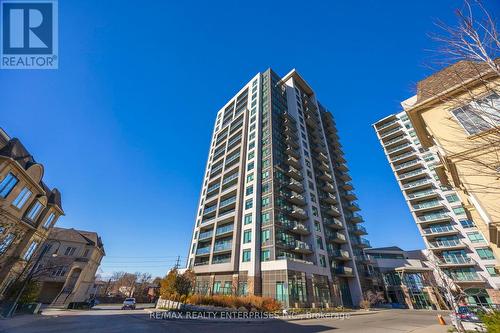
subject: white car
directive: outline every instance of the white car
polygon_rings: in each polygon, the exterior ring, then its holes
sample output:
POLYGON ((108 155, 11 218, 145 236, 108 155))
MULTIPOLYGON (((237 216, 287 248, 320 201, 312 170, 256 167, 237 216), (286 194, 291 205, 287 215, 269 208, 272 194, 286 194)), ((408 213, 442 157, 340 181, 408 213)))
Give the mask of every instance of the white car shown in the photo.
POLYGON ((132 309, 135 310, 136 308, 136 299, 134 298, 126 298, 123 303, 122 310, 128 309, 132 309))

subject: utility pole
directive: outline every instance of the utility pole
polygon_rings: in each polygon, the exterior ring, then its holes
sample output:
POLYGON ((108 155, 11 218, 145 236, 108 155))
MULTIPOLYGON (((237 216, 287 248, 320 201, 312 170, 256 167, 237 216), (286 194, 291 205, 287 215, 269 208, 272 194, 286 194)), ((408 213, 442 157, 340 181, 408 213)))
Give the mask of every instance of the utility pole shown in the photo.
POLYGON ((174 267, 174 269, 178 270, 178 269, 180 265, 180 256, 177 256, 176 263, 174 267))

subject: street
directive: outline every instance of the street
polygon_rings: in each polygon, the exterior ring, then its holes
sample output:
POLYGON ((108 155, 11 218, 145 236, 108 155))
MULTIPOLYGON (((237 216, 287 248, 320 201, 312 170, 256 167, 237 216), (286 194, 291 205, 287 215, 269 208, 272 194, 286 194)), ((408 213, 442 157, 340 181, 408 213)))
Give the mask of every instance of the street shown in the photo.
POLYGON ((237 329, 239 333, 258 332, 360 332, 380 333, 395 332, 431 333, 446 332, 450 326, 437 326, 437 312, 431 311, 397 310, 383 310, 379 312, 353 314, 349 319, 318 319, 285 321, 281 320, 218 322, 210 322, 206 320, 160 320, 150 319, 149 313, 143 309, 131 310, 118 310, 119 306, 102 306, 97 309, 86 311, 52 311, 40 316, 24 315, 18 316, 11 320, 0 320, 0 333, 35 333, 69 332, 73 333, 88 332, 107 332, 111 333, 142 332, 233 332, 237 329))

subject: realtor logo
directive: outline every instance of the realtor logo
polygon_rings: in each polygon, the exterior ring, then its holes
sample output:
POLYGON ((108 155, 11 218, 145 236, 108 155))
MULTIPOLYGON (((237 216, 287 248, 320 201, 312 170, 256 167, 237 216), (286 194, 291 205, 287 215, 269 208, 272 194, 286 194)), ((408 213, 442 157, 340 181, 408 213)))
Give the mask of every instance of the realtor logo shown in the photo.
POLYGON ((58 69, 57 1, 53 0, 0 0, 1 38, 1 43, 0 58, 1 56, 0 68, 5 69, 58 69))

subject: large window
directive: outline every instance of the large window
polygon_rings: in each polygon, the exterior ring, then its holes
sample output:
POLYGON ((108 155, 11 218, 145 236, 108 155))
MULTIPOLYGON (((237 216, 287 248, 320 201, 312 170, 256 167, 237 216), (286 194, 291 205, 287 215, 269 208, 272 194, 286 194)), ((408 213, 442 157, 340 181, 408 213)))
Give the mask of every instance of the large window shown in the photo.
POLYGON ((251 250, 243 250, 242 255, 242 261, 245 262, 249 262, 251 259, 251 250))
POLYGON ((0 197, 2 198, 6 198, 11 191, 18 182, 18 180, 13 174, 9 172, 3 179, 0 183, 0 197))
POLYGON ((23 257, 23 259, 27 261, 30 260, 34 253, 38 245, 38 242, 34 241, 33 240, 28 248, 28 249, 25 253, 23 257))
POLYGON ((31 197, 32 193, 28 188, 24 187, 19 194, 13 201, 12 204, 16 207, 20 209, 23 207, 27 200, 31 197))
POLYGON ((482 235, 478 232, 470 232, 472 233, 467 233, 468 238, 469 238, 472 243, 484 242, 484 239, 482 235))
POLYGON ((478 101, 475 101, 467 105, 452 111, 453 114, 469 135, 477 134, 500 125, 500 99, 498 94, 494 93, 478 101))
POLYGON ((243 234, 243 243, 250 243, 251 241, 251 230, 245 230, 243 234))
POLYGON ((476 251, 481 259, 486 260, 491 260, 495 259, 495 258, 491 249, 487 247, 485 248, 480 248, 476 249, 476 251))
POLYGON ((53 213, 51 213, 45 222, 43 226, 45 228, 49 228, 55 218, 55 214, 53 213))
POLYGON ((39 201, 36 201, 29 211, 26 216, 29 220, 34 221, 35 221, 37 217, 43 206, 42 205, 39 201))
POLYGON ((261 231, 261 241, 262 243, 266 242, 270 240, 270 229, 265 229, 261 231))
POLYGON ((15 234, 11 233, 8 233, 5 238, 3 238, 0 242, 0 254, 1 254, 6 252, 8 248, 12 243, 15 238, 15 234))
POLYGON ((270 259, 270 250, 263 250, 261 253, 261 261, 269 261, 270 259))

